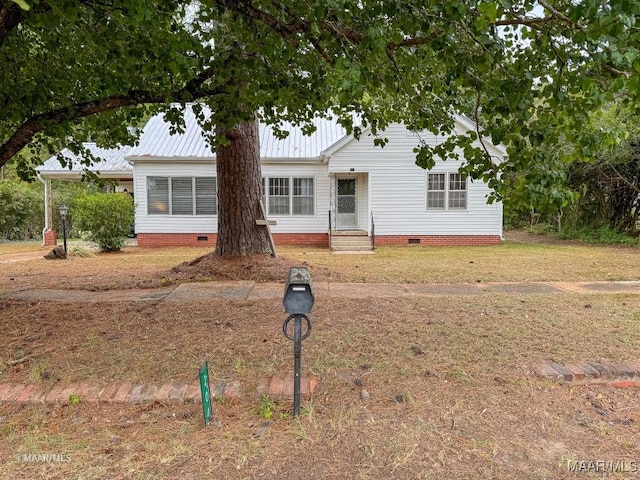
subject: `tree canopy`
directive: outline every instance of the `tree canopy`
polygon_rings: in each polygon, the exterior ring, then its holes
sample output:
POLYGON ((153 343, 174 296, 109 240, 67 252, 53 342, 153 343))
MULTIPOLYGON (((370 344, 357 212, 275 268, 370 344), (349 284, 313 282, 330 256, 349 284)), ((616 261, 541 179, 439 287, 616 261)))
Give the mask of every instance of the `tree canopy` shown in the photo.
MULTIPOLYGON (((112 0, 0 0, 0 166, 26 147, 54 152, 71 137, 79 141, 91 138, 106 145, 132 140, 136 133, 128 128, 148 113, 149 104, 168 110, 171 104, 203 100, 217 113, 212 121, 230 127, 260 112, 262 120, 277 125, 281 119, 303 122, 332 108, 357 135, 361 124, 379 132, 388 122, 402 120, 415 129, 447 134, 453 129, 452 110, 466 114, 479 125, 477 132, 451 138, 436 148, 417 145, 417 162, 422 166, 431 166, 435 155, 444 158, 463 150, 468 161, 466 172, 498 185, 499 171, 517 171, 533 164, 545 165, 549 156, 584 156, 613 137, 604 129, 585 136, 582 128, 592 111, 614 96, 636 106, 639 100, 640 48, 640 3, 630 0, 555 0, 451 0, 446 2, 409 0, 312 0, 301 2, 270 0, 203 0, 199 2, 112 0), (509 160, 497 166, 483 149, 472 148, 471 142, 478 135, 509 147, 509 160), (566 141, 580 146, 567 152, 550 147, 566 141), (358 125, 352 124, 352 112, 358 113, 358 125)), ((172 114, 179 129, 179 109, 172 114)), ((22 159, 23 172, 30 166, 22 159)))

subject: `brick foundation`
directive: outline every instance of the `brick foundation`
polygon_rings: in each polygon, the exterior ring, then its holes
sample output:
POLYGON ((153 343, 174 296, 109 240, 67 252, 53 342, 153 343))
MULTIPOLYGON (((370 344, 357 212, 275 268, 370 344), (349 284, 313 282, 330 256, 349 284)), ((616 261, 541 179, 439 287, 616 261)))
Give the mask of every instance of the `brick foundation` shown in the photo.
MULTIPOLYGON (((501 243, 501 238, 497 235, 375 235, 375 246, 394 245, 408 245, 417 244, 425 246, 481 246, 496 245, 501 243)), ((138 246, 145 247, 215 246, 217 235, 213 233, 142 233, 137 235, 138 246)), ((311 246, 328 248, 329 244, 328 233, 274 233, 273 237, 276 245, 288 245, 311 246)))
POLYGON ((501 243, 501 238, 497 235, 375 235, 375 246, 392 245, 410 245, 417 244, 425 246, 481 246, 496 245, 501 243))
POLYGON ((56 246, 57 244, 57 235, 55 230, 48 230, 44 233, 43 244, 45 246, 56 246))
POLYGON ((273 234, 274 242, 278 245, 290 245, 311 246, 324 247, 328 248, 329 244, 328 233, 308 233, 286 234, 282 233, 280 234, 273 234))
MULTIPOLYGON (((137 243, 139 247, 163 247, 192 246, 215 246, 217 236, 215 233, 183 234, 148 233, 150 234, 137 234, 137 243)), ((328 235, 325 233, 300 233, 298 234, 273 234, 274 242, 278 245, 294 245, 309 246, 328 247, 328 235)))
POLYGON ((139 247, 175 247, 186 246, 190 247, 201 246, 207 246, 214 247, 216 242, 216 233, 152 233, 148 234, 137 234, 137 243, 139 247))

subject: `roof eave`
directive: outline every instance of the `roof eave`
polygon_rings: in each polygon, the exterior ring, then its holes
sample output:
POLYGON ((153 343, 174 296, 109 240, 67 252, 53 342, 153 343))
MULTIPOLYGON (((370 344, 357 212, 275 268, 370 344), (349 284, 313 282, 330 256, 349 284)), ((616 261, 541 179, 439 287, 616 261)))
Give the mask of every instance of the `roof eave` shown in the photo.
MULTIPOLYGON (((38 174, 43 178, 62 179, 71 179, 73 180, 82 178, 82 176, 86 175, 87 171, 80 171, 76 170, 68 171, 47 171, 37 170, 38 174)), ((111 170, 102 172, 90 170, 89 172, 93 173, 102 178, 133 178, 133 170, 111 170)))

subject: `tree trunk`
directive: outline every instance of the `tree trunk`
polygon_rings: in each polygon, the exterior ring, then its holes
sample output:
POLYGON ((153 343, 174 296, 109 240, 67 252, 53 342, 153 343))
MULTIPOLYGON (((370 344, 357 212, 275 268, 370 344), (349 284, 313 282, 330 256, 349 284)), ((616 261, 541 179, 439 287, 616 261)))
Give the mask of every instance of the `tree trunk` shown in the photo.
POLYGON ((271 254, 271 249, 268 234, 265 226, 258 226, 255 220, 263 218, 259 203, 262 197, 261 186, 261 170, 258 122, 237 124, 233 129, 216 126, 216 135, 226 137, 229 143, 225 146, 218 146, 216 152, 218 196, 218 228, 215 255, 230 256, 257 254, 271 254))

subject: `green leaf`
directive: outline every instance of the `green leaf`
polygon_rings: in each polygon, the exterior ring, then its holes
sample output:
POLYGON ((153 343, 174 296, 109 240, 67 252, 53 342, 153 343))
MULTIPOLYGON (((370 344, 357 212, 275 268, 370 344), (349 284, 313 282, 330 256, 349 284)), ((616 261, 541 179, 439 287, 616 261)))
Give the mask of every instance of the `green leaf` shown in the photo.
POLYGON ((15 3, 23 10, 27 11, 30 10, 31 6, 24 0, 11 0, 15 3))

